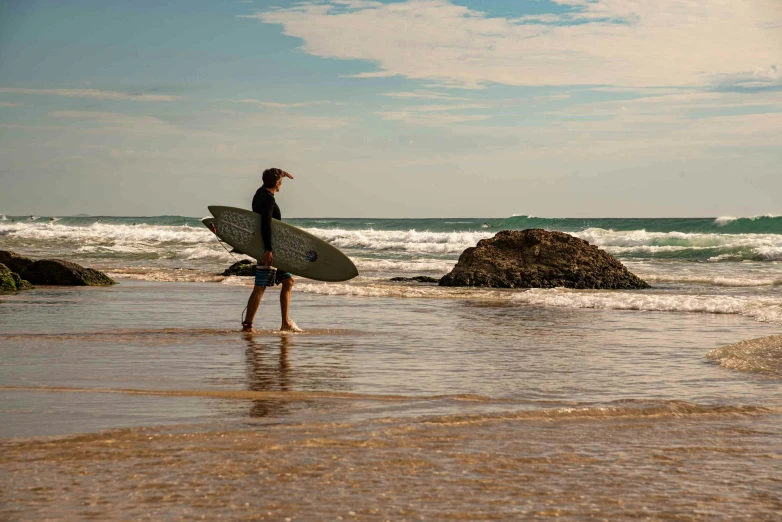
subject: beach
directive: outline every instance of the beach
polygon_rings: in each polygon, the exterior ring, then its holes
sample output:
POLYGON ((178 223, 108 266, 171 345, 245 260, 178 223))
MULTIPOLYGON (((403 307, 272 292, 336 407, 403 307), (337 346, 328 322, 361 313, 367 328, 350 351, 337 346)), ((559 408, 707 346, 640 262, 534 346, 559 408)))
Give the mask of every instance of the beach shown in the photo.
POLYGON ((31 257, 59 257, 105 271, 121 284, 103 288, 47 287, 0 297, 0 433, 2 448, 0 519, 36 519, 429 520, 570 519, 776 520, 782 504, 782 217, 633 220, 561 220, 516 216, 503 219, 463 218, 422 220, 294 219, 289 221, 332 243, 353 259, 362 275, 344 284, 296 279, 291 314, 305 333, 280 334, 277 289, 266 292, 253 335, 238 332, 252 278, 219 275, 235 260, 194 217, 38 217, 5 216, 0 222, 0 248, 31 257), (445 275, 463 250, 501 230, 537 227, 566 231, 604 249, 653 286, 650 290, 474 289, 388 281, 392 276, 445 275))

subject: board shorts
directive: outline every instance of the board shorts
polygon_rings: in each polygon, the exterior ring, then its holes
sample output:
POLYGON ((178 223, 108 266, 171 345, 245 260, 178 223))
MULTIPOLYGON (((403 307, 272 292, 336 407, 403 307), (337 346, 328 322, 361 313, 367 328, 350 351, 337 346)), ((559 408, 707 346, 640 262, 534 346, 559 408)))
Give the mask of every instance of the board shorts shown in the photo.
POLYGON ((258 265, 256 266, 255 281, 255 286, 270 287, 277 285, 286 280, 291 278, 294 274, 279 271, 275 268, 271 268, 258 265))

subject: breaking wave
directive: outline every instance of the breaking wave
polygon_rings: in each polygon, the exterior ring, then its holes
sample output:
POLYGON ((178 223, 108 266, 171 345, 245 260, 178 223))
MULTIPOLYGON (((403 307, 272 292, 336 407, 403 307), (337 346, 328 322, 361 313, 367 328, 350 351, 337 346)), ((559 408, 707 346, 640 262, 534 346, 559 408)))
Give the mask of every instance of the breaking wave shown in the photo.
POLYGON ((390 274, 401 273, 421 273, 425 272, 430 273, 444 274, 450 271, 454 265, 454 261, 425 258, 417 258, 400 260, 394 259, 385 259, 351 258, 361 273, 367 271, 382 272, 390 274))
POLYGON ((152 243, 199 244, 211 239, 211 233, 204 227, 192 227, 188 225, 174 226, 165 226, 142 224, 109 224, 96 222, 86 226, 62 224, 59 222, 33 223, 18 222, 14 223, 4 223, 2 227, 9 235, 20 240, 58 242, 75 242, 91 244, 114 244, 118 243, 130 246, 147 246, 152 243))
MULTIPOLYGON (((598 228, 589 228, 572 234, 597 246, 618 257, 630 259, 636 258, 647 259, 651 258, 708 261, 782 261, 782 234, 726 234, 712 233, 708 234, 673 232, 649 232, 645 230, 620 231, 598 228)), ((497 231, 438 232, 413 230, 337 229, 309 228, 309 232, 348 252, 367 251, 382 253, 401 253, 440 256, 455 260, 464 249, 475 246, 481 239, 492 237, 497 231)))
POLYGON ((719 262, 748 260, 759 261, 782 261, 782 234, 738 234, 663 232, 649 232, 645 230, 620 231, 597 228, 590 228, 574 234, 614 255, 624 258, 663 258, 719 262))
POLYGON ((500 227, 512 229, 539 228, 564 231, 570 233, 582 231, 591 228, 599 228, 620 231, 645 230, 651 232, 675 232, 708 234, 712 233, 735 234, 782 234, 782 216, 769 214, 755 217, 740 217, 726 216, 715 218, 543 218, 525 215, 517 215, 503 220, 500 227))
POLYGON ((308 228, 307 231, 319 237, 340 248, 348 250, 366 250, 384 252, 395 252, 441 254, 459 254, 468 247, 475 246, 480 239, 492 237, 495 233, 479 232, 438 232, 411 230, 383 230, 367 229, 353 230, 338 228, 329 229, 319 228, 308 228))
POLYGON ((650 283, 678 283, 699 284, 723 287, 752 287, 775 286, 782 286, 782 278, 778 277, 760 277, 756 276, 748 277, 708 275, 709 274, 695 275, 651 274, 641 274, 642 279, 650 283))
MULTIPOLYGON (((94 218, 60 218, 56 221, 0 220, 0 235, 9 248, 52 251, 97 257, 104 255, 115 258, 128 255, 151 259, 157 258, 189 260, 210 259, 217 261, 226 259, 225 251, 214 239, 213 235, 195 219, 165 216, 156 218, 105 218, 99 222, 94 218)), ((711 227, 708 231, 655 231, 655 224, 671 220, 577 220, 581 226, 571 226, 574 220, 548 219, 546 223, 526 222, 543 219, 517 216, 504 221, 502 228, 524 228, 549 224, 549 228, 568 231, 577 236, 623 259, 667 259, 716 262, 753 261, 782 261, 782 232, 737 233, 732 221, 718 226, 710 217, 711 227), (622 229, 622 224, 636 228, 622 229)), ((474 246, 482 239, 491 237, 501 228, 458 230, 453 227, 468 226, 456 221, 438 220, 393 220, 379 221, 377 226, 354 220, 291 220, 295 224, 307 224, 306 230, 343 250, 351 257, 368 259, 372 256, 387 259, 406 257, 395 261, 415 263, 414 259, 427 258, 434 264, 422 270, 437 272, 447 271, 446 265, 454 262, 464 249, 474 246)), ((753 223, 782 222, 780 217, 744 218, 753 223)), ((681 229, 695 228, 691 220, 673 220, 682 223, 681 229)), ((368 261, 367 269, 373 269, 368 261)))

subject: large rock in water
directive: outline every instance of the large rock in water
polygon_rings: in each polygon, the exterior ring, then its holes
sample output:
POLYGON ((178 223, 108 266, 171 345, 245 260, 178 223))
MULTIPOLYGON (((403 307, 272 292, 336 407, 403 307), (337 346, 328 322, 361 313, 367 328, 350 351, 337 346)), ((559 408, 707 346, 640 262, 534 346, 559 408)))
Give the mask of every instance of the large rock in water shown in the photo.
POLYGON ((40 285, 61 285, 84 286, 104 286, 116 284, 116 282, 100 271, 83 267, 75 263, 56 259, 50 260, 39 260, 32 263, 25 268, 20 275, 32 283, 40 285))
POLYGON ((541 229, 529 229, 522 231, 501 231, 492 238, 479 241, 476 247, 465 249, 454 269, 440 280, 439 286, 469 286, 503 288, 546 288, 563 287, 577 289, 642 289, 649 288, 648 284, 630 272, 612 256, 583 240, 565 233, 548 231, 541 229))
POLYGON ((4 264, 0 262, 0 292, 13 292, 33 288, 28 281, 21 279, 21 277, 10 269, 4 264))

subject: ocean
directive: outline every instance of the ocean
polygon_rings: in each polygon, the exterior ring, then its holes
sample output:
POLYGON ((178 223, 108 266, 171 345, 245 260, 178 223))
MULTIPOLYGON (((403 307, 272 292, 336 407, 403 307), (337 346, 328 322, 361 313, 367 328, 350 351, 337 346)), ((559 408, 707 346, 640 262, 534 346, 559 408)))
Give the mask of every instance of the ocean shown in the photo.
POLYGON ((642 219, 490 218, 410 219, 285 219, 341 248, 356 264, 361 276, 343 284, 296 279, 291 314, 305 333, 281 335, 275 289, 267 292, 256 320, 257 335, 240 334, 240 320, 253 280, 219 274, 242 255, 230 254, 195 217, 0 216, 0 248, 31 257, 62 258, 105 271, 121 284, 107 288, 42 288, 0 297, 0 484, 0 519, 83 519, 87 518, 281 520, 451 520, 574 519, 779 520, 782 498, 782 216, 642 219), (503 229, 563 230, 604 249, 653 286, 650 290, 474 289, 389 281, 393 276, 445 275, 463 250, 503 229))

